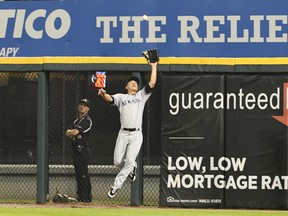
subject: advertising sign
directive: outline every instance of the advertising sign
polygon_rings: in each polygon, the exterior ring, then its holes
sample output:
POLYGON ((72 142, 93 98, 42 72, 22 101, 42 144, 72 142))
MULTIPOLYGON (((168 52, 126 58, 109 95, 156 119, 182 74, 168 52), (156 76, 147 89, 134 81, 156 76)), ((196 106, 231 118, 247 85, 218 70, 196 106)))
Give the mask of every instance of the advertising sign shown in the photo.
POLYGON ((161 50, 161 56, 190 57, 287 57, 288 28, 287 1, 259 0, 217 0, 217 2, 208 0, 197 1, 185 0, 176 1, 154 0, 130 0, 120 1, 116 0, 78 1, 70 1, 6 1, 0 2, 0 57, 71 56, 122 56, 135 57, 144 50, 154 48, 161 50))
POLYGON ((163 74, 162 81, 167 84, 162 86, 162 146, 163 150, 160 187, 160 205, 167 206, 204 207, 215 208, 258 208, 287 209, 287 192, 288 188, 287 159, 287 105, 288 76, 280 75, 215 74, 209 75, 185 74, 181 76, 169 73, 163 74))

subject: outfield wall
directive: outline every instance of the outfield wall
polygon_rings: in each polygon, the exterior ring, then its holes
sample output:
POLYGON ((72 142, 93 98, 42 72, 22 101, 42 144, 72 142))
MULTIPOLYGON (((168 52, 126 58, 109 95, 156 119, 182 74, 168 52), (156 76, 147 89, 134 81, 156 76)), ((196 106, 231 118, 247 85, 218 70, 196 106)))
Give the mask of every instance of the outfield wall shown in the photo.
MULTIPOLYGON (((161 170, 159 193, 160 200, 159 205, 177 207, 287 209, 287 159, 287 110, 288 34, 287 27, 288 19, 286 10, 288 3, 284 1, 261 0, 251 1, 230 0, 210 1, 194 1, 184 0, 168 3, 163 0, 125 1, 125 8, 120 1, 77 1, 0 2, 1 6, 0 12, 3 18, 0 22, 5 27, 0 30, 0 72, 27 72, 36 71, 39 75, 47 76, 51 73, 76 73, 83 71, 93 73, 98 70, 105 70, 108 75, 116 72, 127 73, 138 72, 146 76, 150 68, 140 53, 145 49, 158 48, 160 52, 160 62, 158 68, 160 84, 156 100, 161 103, 161 109, 157 115, 161 120, 161 125, 157 129, 159 133, 156 139, 161 138, 161 170), (148 22, 142 19, 143 14, 148 14, 148 22)), ((149 124, 156 117, 146 119, 150 129, 154 126, 149 124)), ((48 107, 42 109, 37 112, 47 113, 48 107)), ((114 90, 120 87, 110 86, 114 90)), ((48 96, 39 94, 40 98, 48 96)))

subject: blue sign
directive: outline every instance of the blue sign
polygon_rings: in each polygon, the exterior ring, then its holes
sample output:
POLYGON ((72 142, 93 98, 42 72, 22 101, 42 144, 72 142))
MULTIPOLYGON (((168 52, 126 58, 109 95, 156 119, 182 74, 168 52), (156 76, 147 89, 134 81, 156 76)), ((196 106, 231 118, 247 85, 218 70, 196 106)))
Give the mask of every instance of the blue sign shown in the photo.
POLYGON ((169 57, 173 56, 178 57, 288 57, 288 17, 287 13, 288 1, 262 0, 219 0, 215 1, 207 0, 181 0, 177 1, 155 0, 127 0, 123 1, 115 0, 106 0, 88 1, 18 1, 0 2, 0 57, 59 56, 120 56, 137 57, 144 49, 158 48, 163 56, 169 57))

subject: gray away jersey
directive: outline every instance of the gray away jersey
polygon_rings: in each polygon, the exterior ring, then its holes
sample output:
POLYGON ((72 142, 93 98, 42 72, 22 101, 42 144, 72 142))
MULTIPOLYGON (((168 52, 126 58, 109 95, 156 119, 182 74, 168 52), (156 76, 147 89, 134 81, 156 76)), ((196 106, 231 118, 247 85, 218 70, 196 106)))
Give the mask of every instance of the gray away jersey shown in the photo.
POLYGON ((115 102, 111 105, 117 106, 118 109, 120 113, 120 122, 122 127, 127 128, 141 128, 142 126, 142 120, 145 104, 151 95, 151 92, 147 93, 146 94, 145 87, 144 87, 134 95, 124 94, 119 93, 112 96, 115 102))

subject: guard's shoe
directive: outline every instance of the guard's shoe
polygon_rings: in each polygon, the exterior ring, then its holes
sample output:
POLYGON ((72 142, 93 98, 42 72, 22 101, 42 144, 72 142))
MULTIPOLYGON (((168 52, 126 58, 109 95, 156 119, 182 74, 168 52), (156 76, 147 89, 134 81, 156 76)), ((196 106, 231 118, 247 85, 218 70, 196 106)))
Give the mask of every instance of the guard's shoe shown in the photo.
POLYGON ((113 198, 116 194, 118 191, 119 190, 113 187, 108 191, 108 196, 109 198, 113 198))
POLYGON ((135 181, 136 179, 136 167, 134 166, 133 170, 129 175, 129 176, 131 180, 131 181, 135 181))

